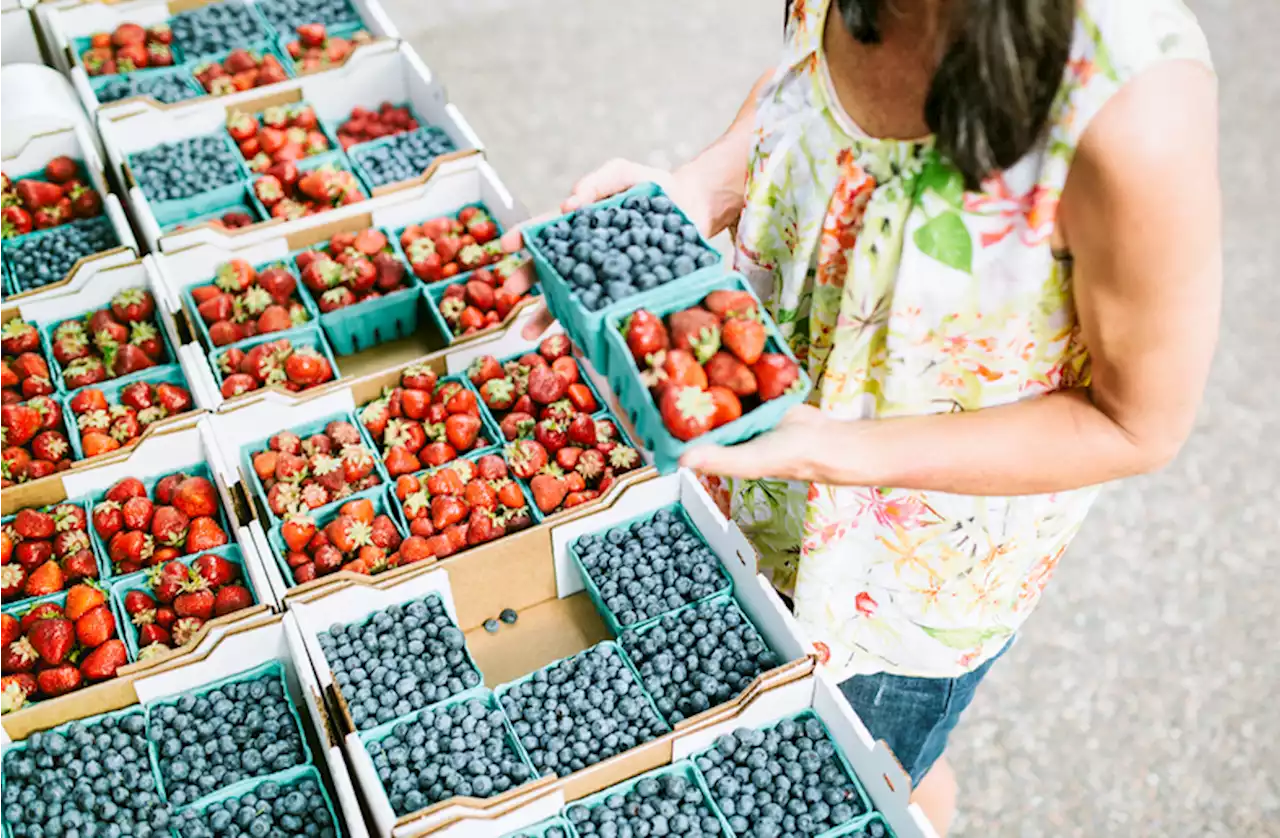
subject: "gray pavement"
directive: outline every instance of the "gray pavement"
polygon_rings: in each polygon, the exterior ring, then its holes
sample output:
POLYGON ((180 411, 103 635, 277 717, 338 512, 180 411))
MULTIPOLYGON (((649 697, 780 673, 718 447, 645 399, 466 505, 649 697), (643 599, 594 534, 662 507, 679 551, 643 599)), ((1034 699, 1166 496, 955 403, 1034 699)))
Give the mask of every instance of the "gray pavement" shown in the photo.
MULTIPOLYGON (((1280 236, 1280 168, 1273 153, 1280 109, 1280 66, 1272 36, 1280 27, 1280 5, 1271 0, 1249 2, 1191 0, 1214 46, 1222 83, 1223 173, 1227 210, 1227 287, 1221 347, 1195 436, 1175 464, 1157 475, 1120 484, 1105 494, 1018 645, 995 670, 952 742, 963 790, 957 834, 964 836, 1280 836, 1280 719, 1270 703, 1280 689, 1280 646, 1273 619, 1280 596, 1280 372, 1280 236)), ((782 0, 647 0, 641 3, 556 0, 384 0, 389 10, 489 146, 490 158, 517 196, 533 210, 552 207, 577 177, 613 155, 669 165, 692 155, 725 126, 754 78, 776 57, 782 0)))

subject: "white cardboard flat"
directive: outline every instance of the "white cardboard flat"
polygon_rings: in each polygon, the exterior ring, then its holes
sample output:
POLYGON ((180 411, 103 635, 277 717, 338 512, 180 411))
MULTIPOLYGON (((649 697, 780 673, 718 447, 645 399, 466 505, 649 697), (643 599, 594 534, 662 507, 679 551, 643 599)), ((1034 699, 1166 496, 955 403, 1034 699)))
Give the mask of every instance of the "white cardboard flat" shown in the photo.
MULTIPOLYGON (((446 131, 460 151, 483 151, 483 144, 460 111, 448 102, 444 88, 407 43, 386 41, 358 49, 342 67, 225 97, 202 99, 167 107, 150 107, 120 116, 105 110, 97 119, 110 164, 122 172, 126 185, 125 166, 130 155, 158 145, 221 131, 228 112, 239 104, 250 110, 265 96, 293 95, 312 104, 321 120, 343 121, 357 104, 373 108, 383 101, 409 102, 421 119, 446 131)), ((137 186, 128 189, 128 200, 145 242, 151 250, 174 251, 203 242, 234 241, 229 249, 258 243, 255 234, 262 232, 267 237, 284 237, 296 231, 403 202, 420 194, 420 186, 407 186, 384 195, 314 216, 289 222, 267 221, 230 233, 203 225, 163 234, 146 197, 137 186)))
POLYGON ((39 171, 54 157, 64 155, 81 160, 90 184, 103 198, 103 209, 120 243, 117 247, 86 258, 69 274, 70 282, 28 292, 21 299, 29 301, 73 293, 84 287, 92 278, 105 269, 134 261, 137 257, 137 243, 118 197, 112 194, 106 181, 102 158, 95 142, 84 123, 71 123, 58 130, 33 133, 28 125, 18 120, 4 123, 4 147, 6 155, 0 163, 0 167, 12 179, 39 171))
POLYGON ((28 5, 17 0, 5 0, 0 16, 0 59, 5 65, 21 63, 39 64, 43 62, 35 21, 28 5))
POLYGON ((319 766, 327 772, 344 824, 344 832, 351 838, 367 838, 368 834, 341 750, 328 744, 324 717, 318 702, 319 696, 308 662, 297 646, 296 629, 289 624, 287 615, 275 615, 251 629, 230 634, 221 633, 207 637, 194 652, 209 648, 208 656, 191 664, 140 678, 134 684, 141 704, 182 692, 250 669, 273 660, 284 662, 285 679, 291 696, 298 708, 305 708, 310 748, 321 758, 319 766))

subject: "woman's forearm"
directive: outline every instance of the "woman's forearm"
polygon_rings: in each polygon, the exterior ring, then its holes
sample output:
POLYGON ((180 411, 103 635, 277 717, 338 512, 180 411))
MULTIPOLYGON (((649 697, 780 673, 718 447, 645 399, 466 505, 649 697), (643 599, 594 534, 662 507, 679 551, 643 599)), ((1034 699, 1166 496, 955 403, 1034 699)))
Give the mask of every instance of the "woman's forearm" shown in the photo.
POLYGON ((751 148, 757 98, 761 89, 773 73, 771 69, 758 79, 726 132, 696 157, 675 171, 673 175, 689 182, 691 190, 695 189, 706 196, 710 213, 710 235, 715 235, 727 228, 739 217, 743 207, 745 185, 751 148))
POLYGON ((965 494, 1004 496, 1064 491, 1155 470, 1173 458, 1181 441, 1132 435, 1093 404, 1086 389, 1060 391, 1009 405, 968 412, 849 422, 830 420, 829 433, 815 435, 809 458, 816 482, 840 485, 884 486, 965 494))

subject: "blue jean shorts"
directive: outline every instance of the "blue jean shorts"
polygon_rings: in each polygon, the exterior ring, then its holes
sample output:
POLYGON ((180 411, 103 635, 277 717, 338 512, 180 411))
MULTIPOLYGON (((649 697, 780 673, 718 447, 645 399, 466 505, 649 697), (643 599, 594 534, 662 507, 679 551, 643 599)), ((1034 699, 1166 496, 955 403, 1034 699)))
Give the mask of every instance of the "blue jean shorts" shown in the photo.
POLYGON ((1012 640, 1001 651, 976 669, 956 678, 927 678, 902 676, 883 673, 853 677, 840 684, 841 691, 874 738, 885 742, 910 776, 914 788, 944 752, 949 735, 972 700, 979 684, 993 665, 1013 644, 1012 640))

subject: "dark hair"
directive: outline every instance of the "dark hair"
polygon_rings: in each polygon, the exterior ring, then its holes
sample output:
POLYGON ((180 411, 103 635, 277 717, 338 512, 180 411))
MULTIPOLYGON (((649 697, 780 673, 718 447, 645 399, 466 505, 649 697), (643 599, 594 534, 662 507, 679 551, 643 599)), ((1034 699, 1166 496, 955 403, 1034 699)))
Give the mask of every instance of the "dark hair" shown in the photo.
MULTIPOLYGON (((992 173, 1009 168, 1029 152, 1042 136, 1067 65, 1073 32, 1077 0, 963 0, 954 7, 951 39, 934 76, 925 106, 925 116, 940 151, 962 172, 970 189, 992 173)), ((848 31, 861 43, 880 43, 879 17, 884 0, 835 0, 848 31)))

